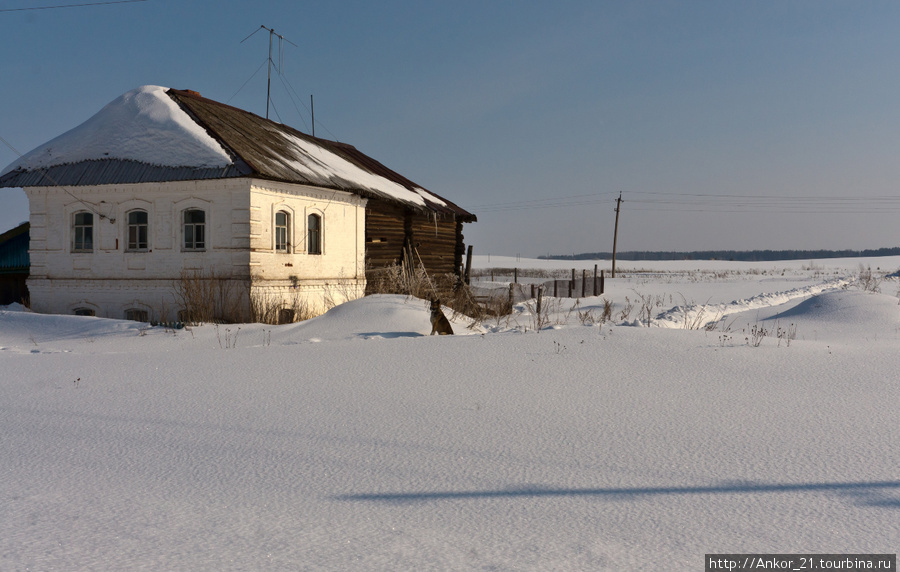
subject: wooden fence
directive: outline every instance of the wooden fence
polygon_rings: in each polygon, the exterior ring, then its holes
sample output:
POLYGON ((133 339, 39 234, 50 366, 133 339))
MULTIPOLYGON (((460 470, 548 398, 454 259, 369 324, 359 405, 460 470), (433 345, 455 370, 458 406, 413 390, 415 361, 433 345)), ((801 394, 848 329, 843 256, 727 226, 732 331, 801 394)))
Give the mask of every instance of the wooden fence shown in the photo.
POLYGON ((518 282, 518 269, 514 269, 513 276, 513 281, 504 286, 487 287, 483 286, 470 286, 476 301, 486 305, 499 299, 507 301, 510 305, 538 297, 539 289, 543 288, 543 295, 564 298, 577 298, 602 295, 605 290, 605 279, 604 272, 600 271, 598 275, 595 267, 594 274, 589 276, 586 269, 579 276, 574 268, 570 279, 558 279, 535 283, 524 284, 518 282))

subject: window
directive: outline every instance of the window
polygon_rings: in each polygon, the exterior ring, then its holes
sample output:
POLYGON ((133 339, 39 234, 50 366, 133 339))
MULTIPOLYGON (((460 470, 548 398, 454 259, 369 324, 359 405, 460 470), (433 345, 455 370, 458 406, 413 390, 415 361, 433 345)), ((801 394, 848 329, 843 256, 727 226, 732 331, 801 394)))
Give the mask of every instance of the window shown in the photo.
POLYGON ((293 323, 295 319, 295 313, 293 309, 282 308, 278 312, 278 324, 286 324, 293 323))
POLYGON ((308 253, 317 255, 322 253, 321 244, 321 217, 317 214, 310 214, 308 217, 308 253))
POLYGON ((290 217, 288 213, 283 211, 278 211, 275 216, 275 250, 278 252, 283 252, 287 253, 289 250, 289 223, 290 217))
POLYGON ((128 213, 127 238, 127 250, 136 251, 148 250, 148 215, 147 211, 137 210, 128 213))
POLYGON ((88 308, 76 308, 73 313, 78 316, 95 316, 95 310, 88 308))
POLYGON ((205 250, 205 211, 196 209, 184 210, 183 221, 184 250, 205 250))
POLYGON ((73 229, 73 243, 72 248, 74 252, 93 252, 93 214, 86 212, 80 212, 74 214, 73 229))
POLYGON ((125 310, 125 319, 140 322, 149 322, 147 310, 132 308, 125 310))

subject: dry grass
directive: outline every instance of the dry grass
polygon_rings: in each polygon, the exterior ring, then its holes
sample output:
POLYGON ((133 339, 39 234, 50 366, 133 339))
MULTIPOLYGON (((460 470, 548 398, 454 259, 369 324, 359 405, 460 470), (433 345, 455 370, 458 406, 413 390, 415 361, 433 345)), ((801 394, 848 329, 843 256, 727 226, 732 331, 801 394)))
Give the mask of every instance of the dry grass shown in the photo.
POLYGON ((247 311, 249 296, 249 281, 230 278, 224 275, 196 270, 184 270, 174 285, 176 303, 181 309, 179 321, 190 323, 230 323, 245 322, 249 317, 247 311))
POLYGON ((422 268, 410 269, 401 265, 393 265, 369 274, 366 294, 399 294, 424 299, 438 298, 443 304, 454 311, 453 319, 463 315, 475 321, 481 321, 490 317, 510 314, 512 310, 512 304, 507 295, 498 296, 487 299, 477 300, 468 285, 454 274, 430 276, 422 268))

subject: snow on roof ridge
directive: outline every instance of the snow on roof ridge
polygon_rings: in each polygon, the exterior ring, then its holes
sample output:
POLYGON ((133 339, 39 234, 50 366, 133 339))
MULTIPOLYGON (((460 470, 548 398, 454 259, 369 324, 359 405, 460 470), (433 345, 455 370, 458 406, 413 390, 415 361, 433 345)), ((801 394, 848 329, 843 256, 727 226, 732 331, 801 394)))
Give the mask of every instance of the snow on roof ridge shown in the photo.
POLYGON ((18 169, 31 170, 92 160, 116 159, 131 160, 147 164, 169 167, 224 167, 232 164, 232 159, 219 142, 214 139, 167 95, 168 87, 145 85, 125 93, 114 100, 85 122, 27 153, 5 168, 2 173, 18 169))

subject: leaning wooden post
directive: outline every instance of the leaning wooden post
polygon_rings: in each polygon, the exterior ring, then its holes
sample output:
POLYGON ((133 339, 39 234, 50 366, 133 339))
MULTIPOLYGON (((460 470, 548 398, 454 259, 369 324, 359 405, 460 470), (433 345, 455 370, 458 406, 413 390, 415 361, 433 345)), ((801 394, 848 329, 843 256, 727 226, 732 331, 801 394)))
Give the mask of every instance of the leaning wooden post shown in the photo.
POLYGON ((465 282, 467 285, 470 284, 470 280, 471 268, 473 252, 473 245, 469 244, 467 251, 465 271, 465 282))

